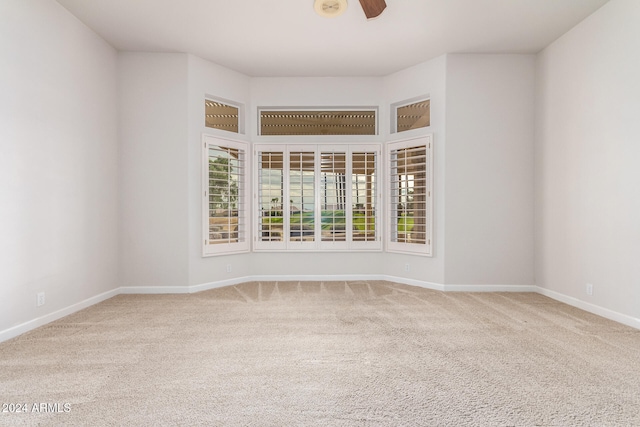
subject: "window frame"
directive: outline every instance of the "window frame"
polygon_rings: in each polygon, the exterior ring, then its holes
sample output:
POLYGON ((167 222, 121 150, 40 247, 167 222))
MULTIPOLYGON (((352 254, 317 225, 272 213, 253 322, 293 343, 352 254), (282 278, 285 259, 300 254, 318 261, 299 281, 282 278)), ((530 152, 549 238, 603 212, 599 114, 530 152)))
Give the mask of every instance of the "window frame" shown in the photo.
POLYGON ((433 134, 428 134, 419 137, 411 138, 390 142, 386 144, 386 164, 385 171, 387 172, 386 181, 388 187, 386 193, 387 197, 386 204, 386 208, 388 231, 385 238, 387 252, 402 253, 429 256, 433 256, 433 157, 434 148, 433 139, 433 134), (396 217, 393 209, 397 210, 398 200, 394 193, 394 186, 393 161, 392 157, 393 151, 424 146, 426 151, 426 157, 425 161, 426 175, 424 208, 425 214, 425 242, 421 243, 401 242, 397 240, 398 223, 393 221, 396 217), (394 241, 394 230, 396 238, 394 241))
POLYGON ((307 251, 322 252, 382 251, 384 236, 382 212, 384 211, 382 194, 383 190, 381 177, 383 152, 381 143, 321 143, 305 144, 285 143, 279 144, 259 143, 253 145, 253 175, 253 199, 255 203, 252 210, 254 235, 253 239, 253 252, 303 252, 307 251), (291 153, 302 152, 314 152, 314 158, 314 232, 312 241, 291 241, 291 208, 282 209, 283 225, 283 237, 281 241, 262 240, 261 222, 264 218, 261 203, 261 171, 262 153, 283 153, 282 177, 283 199, 291 200, 291 153), (322 225, 321 174, 321 155, 330 151, 346 154, 346 166, 345 175, 351 178, 346 186, 345 241, 322 241, 322 225), (375 152, 374 168, 375 186, 372 191, 374 202, 373 215, 374 221, 375 239, 366 241, 354 240, 353 225, 353 152, 375 152))
POLYGON ((250 194, 250 184, 251 162, 249 144, 245 142, 223 138, 206 134, 202 134, 202 169, 201 173, 202 197, 202 217, 203 257, 248 252, 250 251, 251 232, 250 201, 248 194, 250 194), (210 227, 209 172, 209 150, 211 146, 223 147, 238 150, 243 154, 243 174, 238 183, 238 191, 237 202, 239 207, 238 212, 238 241, 234 242, 211 244, 210 239, 210 227))

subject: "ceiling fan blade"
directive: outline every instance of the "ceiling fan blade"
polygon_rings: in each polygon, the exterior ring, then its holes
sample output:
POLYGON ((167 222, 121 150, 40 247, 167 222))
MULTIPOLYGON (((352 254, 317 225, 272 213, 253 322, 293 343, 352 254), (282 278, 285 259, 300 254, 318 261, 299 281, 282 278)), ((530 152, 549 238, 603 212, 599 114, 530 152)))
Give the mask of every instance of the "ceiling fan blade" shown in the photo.
POLYGON ((371 19, 379 16, 384 10, 387 6, 385 0, 359 0, 367 19, 371 19))

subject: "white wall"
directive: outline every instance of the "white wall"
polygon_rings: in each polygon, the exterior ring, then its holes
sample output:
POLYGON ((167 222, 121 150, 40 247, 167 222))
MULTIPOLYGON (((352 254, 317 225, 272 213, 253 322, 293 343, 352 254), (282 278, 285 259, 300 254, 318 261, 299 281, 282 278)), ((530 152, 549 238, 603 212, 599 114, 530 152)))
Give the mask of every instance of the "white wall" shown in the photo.
POLYGON ((445 233, 445 223, 444 219, 445 205, 445 155, 447 148, 445 123, 446 89, 446 55, 439 57, 384 77, 385 99, 382 115, 385 124, 384 131, 385 140, 399 140, 429 133, 433 134, 434 163, 433 206, 434 211, 433 226, 433 236, 434 248, 432 257, 391 253, 386 253, 384 257, 384 274, 392 276, 444 285, 445 233), (394 134, 390 133, 390 105, 424 95, 430 96, 430 127, 394 134), (409 264, 409 272, 405 271, 405 264, 409 264))
MULTIPOLYGON (((283 137, 258 137, 258 107, 359 107, 366 106, 375 107, 384 103, 383 79, 378 77, 291 77, 287 78, 251 78, 251 137, 255 142, 283 142, 283 137)), ((383 260, 380 253, 316 253, 253 253, 250 258, 252 274, 280 276, 285 275, 349 275, 382 274, 383 260)), ((381 136, 351 137, 308 137, 286 138, 286 142, 324 142, 337 143, 360 142, 381 142, 381 136)))
MULTIPOLYGON (((358 107, 376 107, 385 103, 383 84, 384 80, 380 77, 287 77, 279 78, 273 77, 271 78, 251 78, 251 113, 253 119, 251 123, 251 135, 253 139, 262 142, 277 139, 279 137, 258 137, 257 107, 358 107)), ((359 138, 355 136, 349 137, 350 141, 378 142, 382 140, 382 135, 375 137, 368 136, 359 138)), ((303 141, 317 139, 313 138, 298 138, 303 141)), ((323 137, 318 140, 328 140, 330 137, 323 137)), ((343 139, 339 137, 335 140, 343 139)))
POLYGON ((188 249, 189 245, 188 188, 189 171, 188 152, 188 55, 182 54, 124 52, 119 54, 120 176, 120 212, 121 226, 120 265, 122 286, 186 286, 188 282, 188 249))
POLYGON ((531 55, 469 55, 456 54, 447 56, 446 97, 446 148, 445 171, 446 177, 445 200, 445 280, 446 284, 533 285, 533 146, 534 122, 535 57, 531 55))
POLYGON ((536 177, 535 218, 536 222, 535 271, 537 285, 554 292, 640 320, 640 168, 637 163, 640 158, 640 2, 633 0, 612 0, 539 54, 537 65, 538 89, 536 135, 536 177), (585 283, 593 283, 593 296, 586 295, 585 283))
POLYGON ((0 331, 5 331, 29 321, 48 316, 57 311, 118 287, 117 251, 118 247, 117 144, 116 51, 55 2, 47 0, 2 0, 0 4, 0 331), (37 292, 45 292, 45 305, 36 308, 37 292))
POLYGON ((188 202, 189 214, 189 253, 188 264, 190 285, 197 285, 249 276, 251 271, 250 254, 242 254, 210 257, 202 258, 203 235, 202 230, 202 133, 247 141, 249 136, 236 134, 205 127, 205 112, 204 101, 206 96, 212 96, 242 104, 244 108, 244 129, 248 129, 248 111, 250 82, 247 76, 189 54, 188 67, 188 83, 189 93, 188 113, 189 119, 188 138, 185 142, 185 148, 188 152, 188 188, 183 189, 189 198, 188 202), (227 272, 227 265, 231 265, 231 272, 227 272))

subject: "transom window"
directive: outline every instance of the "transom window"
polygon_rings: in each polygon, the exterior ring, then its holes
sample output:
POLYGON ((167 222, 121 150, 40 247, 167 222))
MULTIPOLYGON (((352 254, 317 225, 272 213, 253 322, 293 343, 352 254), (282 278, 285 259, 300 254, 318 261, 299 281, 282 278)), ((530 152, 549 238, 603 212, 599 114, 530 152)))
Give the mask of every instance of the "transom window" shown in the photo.
POLYGON ((422 99, 416 102, 406 102, 392 105, 392 126, 391 124, 392 133, 398 133, 431 126, 430 125, 430 99, 422 99))
POLYGON ((290 110, 268 109, 261 109, 259 118, 260 122, 260 135, 294 136, 307 135, 377 135, 377 110, 373 109, 349 110, 324 110, 302 109, 290 110))
POLYGON ((380 145, 270 145, 256 145, 255 151, 256 165, 256 219, 254 245, 256 250, 381 250, 381 243, 379 221, 379 192, 378 183, 380 152, 380 145))
POLYGON ((213 128, 235 133, 243 133, 240 124, 240 107, 217 100, 207 99, 205 101, 205 127, 213 128))

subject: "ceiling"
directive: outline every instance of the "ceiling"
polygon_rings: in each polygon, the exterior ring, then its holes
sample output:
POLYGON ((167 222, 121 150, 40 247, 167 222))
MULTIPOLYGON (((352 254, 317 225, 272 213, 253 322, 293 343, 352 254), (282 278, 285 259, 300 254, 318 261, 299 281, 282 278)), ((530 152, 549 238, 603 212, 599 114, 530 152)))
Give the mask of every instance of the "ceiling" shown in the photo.
POLYGON ((446 53, 536 53, 570 29, 609 0, 387 0, 388 8, 376 19, 367 21, 358 0, 348 0, 348 8, 342 16, 324 19, 315 13, 312 0, 59 0, 57 1, 117 49, 125 51, 176 52, 190 53, 251 76, 380 76, 389 74, 446 53))

